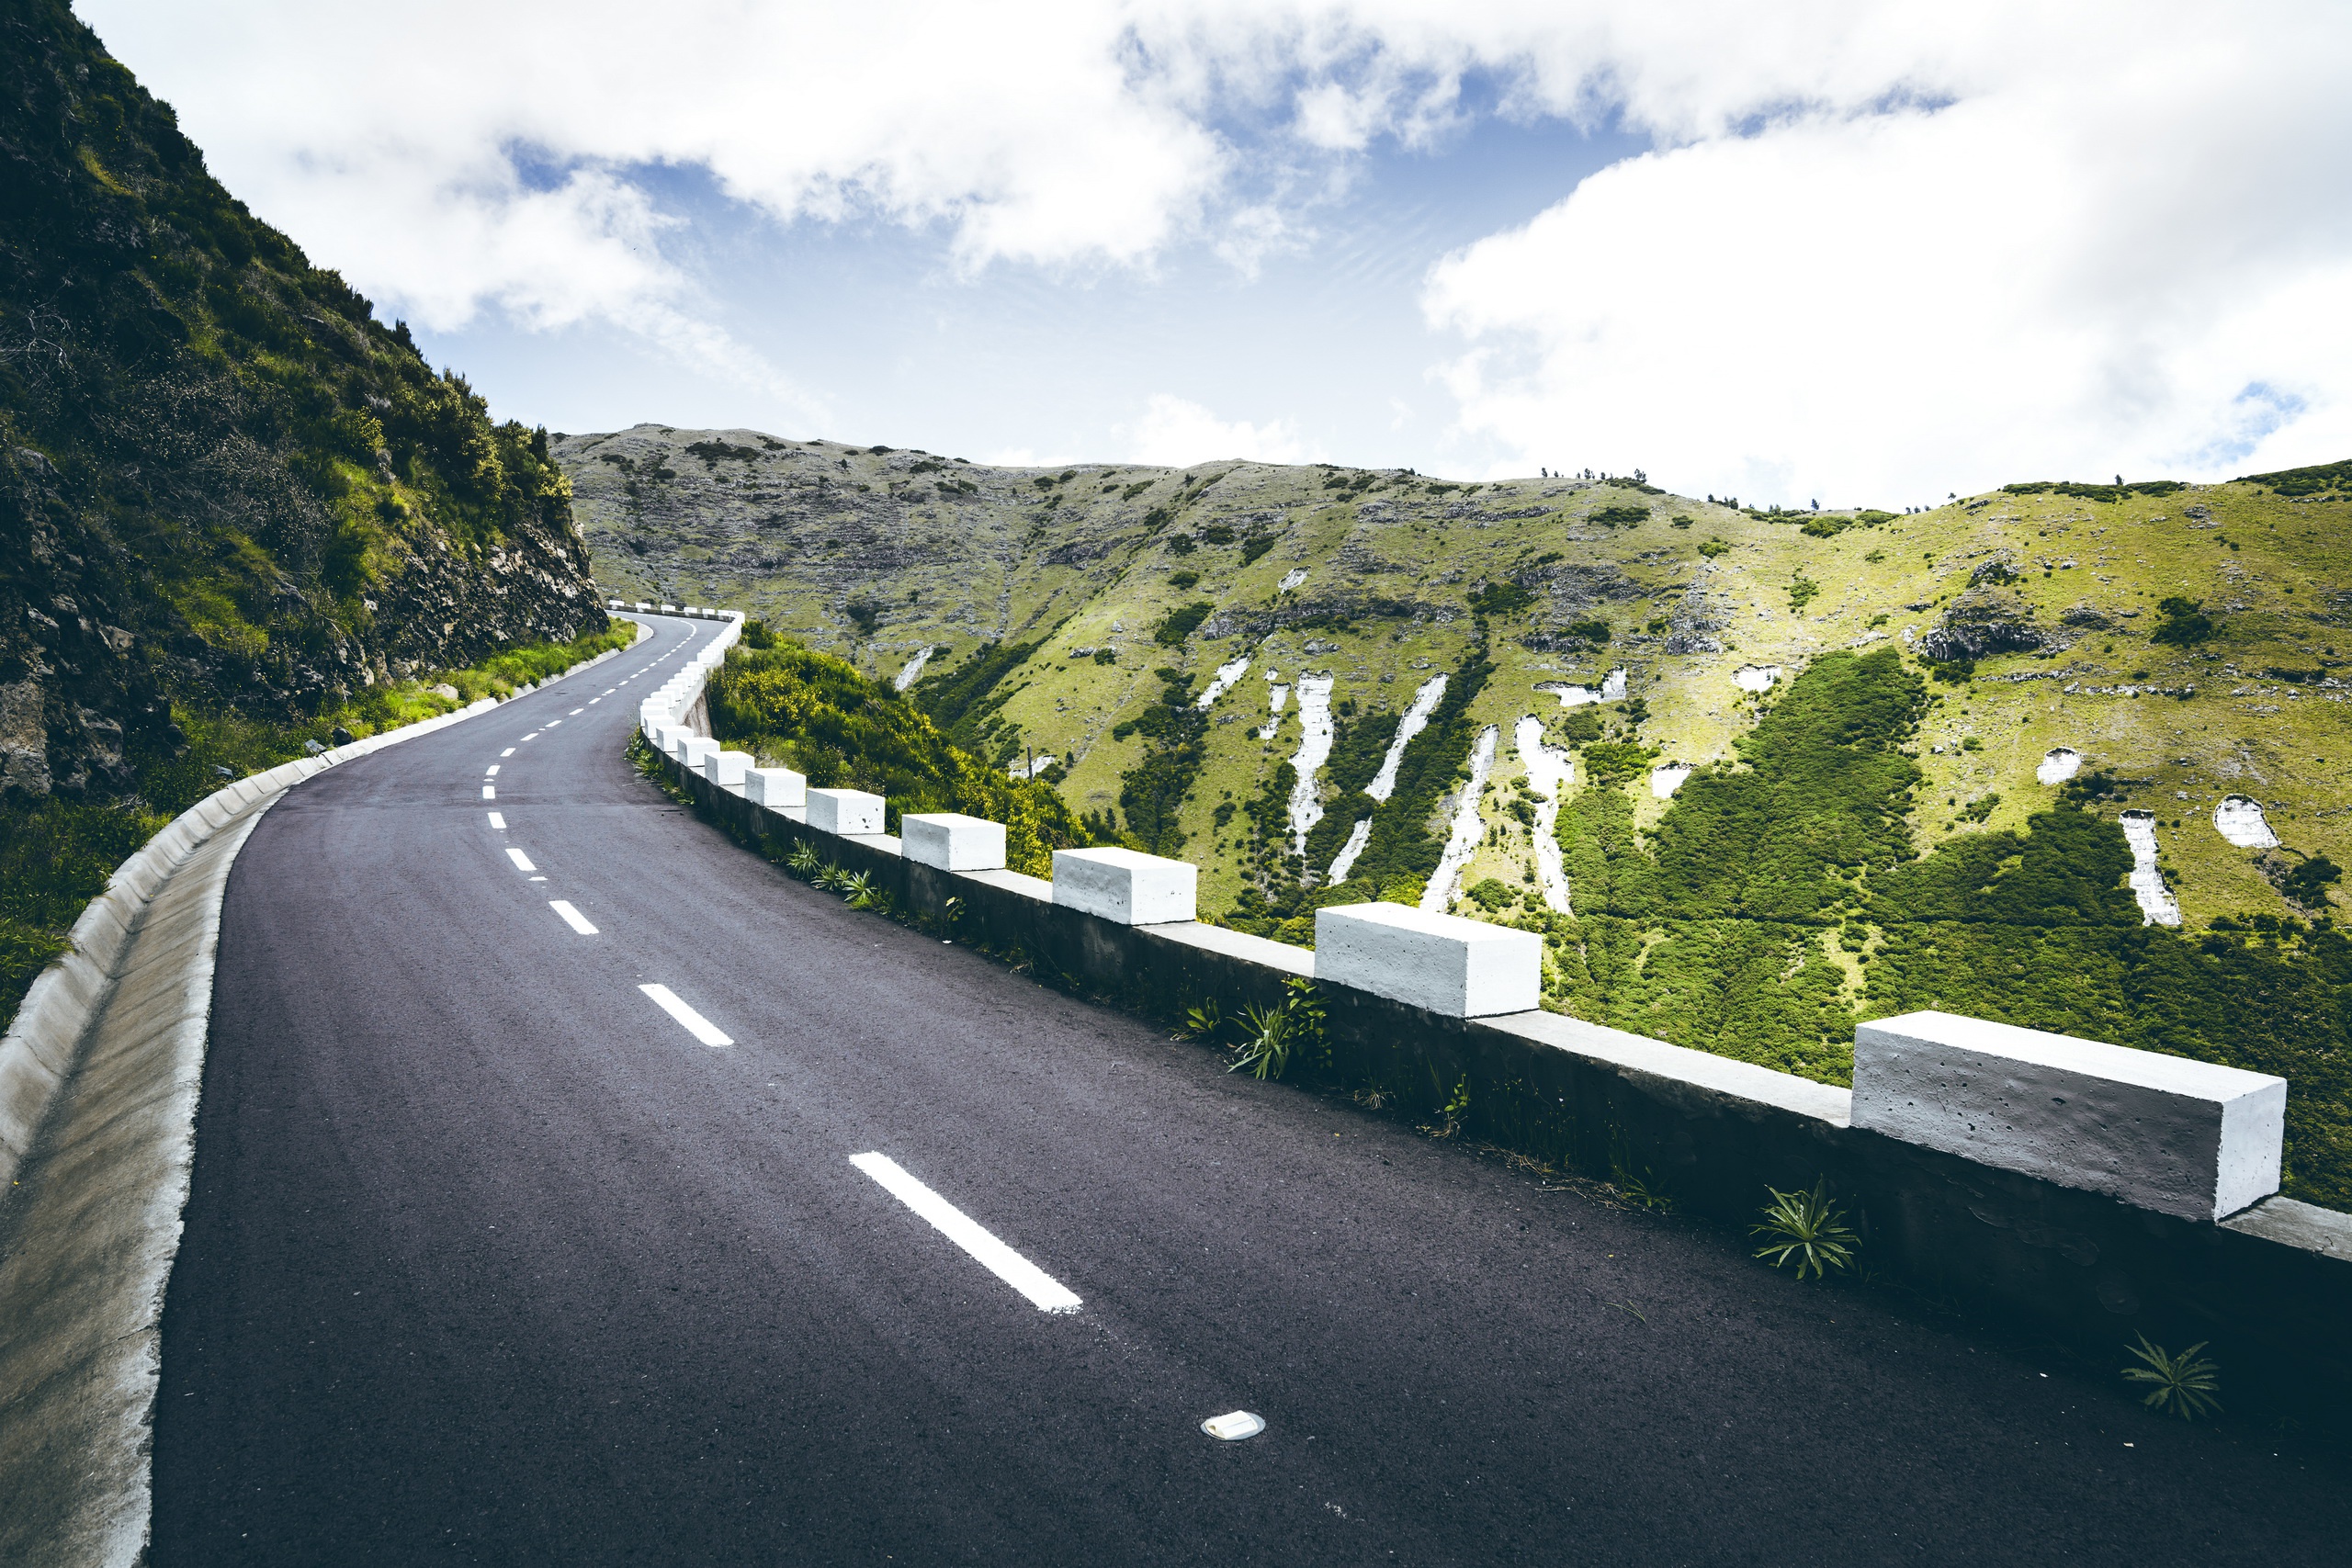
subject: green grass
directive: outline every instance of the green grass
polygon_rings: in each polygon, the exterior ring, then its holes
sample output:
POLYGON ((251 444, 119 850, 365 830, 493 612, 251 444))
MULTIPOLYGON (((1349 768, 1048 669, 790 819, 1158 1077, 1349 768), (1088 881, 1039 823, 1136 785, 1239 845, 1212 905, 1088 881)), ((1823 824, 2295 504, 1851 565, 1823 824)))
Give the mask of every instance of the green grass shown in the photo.
POLYGON ((1015 780, 952 742, 916 702, 840 660, 782 637, 765 650, 737 647, 711 680, 707 691, 714 735, 756 754, 763 765, 785 765, 802 773, 817 787, 853 787, 884 795, 888 802, 888 828, 894 830, 904 812, 960 812, 1005 824, 1009 866, 1032 874, 1049 875, 1052 850, 1091 844, 1095 838, 1047 783, 1015 780))

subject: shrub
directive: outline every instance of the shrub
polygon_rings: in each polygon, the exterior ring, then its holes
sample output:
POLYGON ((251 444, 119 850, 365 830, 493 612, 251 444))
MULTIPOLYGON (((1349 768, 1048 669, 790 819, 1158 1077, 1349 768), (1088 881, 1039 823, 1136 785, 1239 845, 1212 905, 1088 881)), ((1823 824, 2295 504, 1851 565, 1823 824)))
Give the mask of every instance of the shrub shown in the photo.
POLYGON ((2158 604, 2159 622, 2150 634, 2150 640, 2156 643, 2182 647, 2196 646, 2211 638, 2217 629, 2214 621, 2202 612, 2202 602, 2175 595, 2166 597, 2158 604))
POLYGON ((1208 601, 1195 601, 1170 612, 1152 634, 1156 643, 1171 647, 1181 646, 1213 611, 1214 605, 1208 601))
POLYGON ((2297 904, 2309 908, 2322 908, 2333 903, 2325 890, 2327 885, 2337 883, 2341 876, 2340 868, 2325 855, 2317 855, 2304 861, 2285 875, 2279 883, 2281 892, 2297 904))
POLYGON ((1469 604, 1475 614, 1489 616, 1504 616, 1524 610, 1534 603, 1532 592, 1519 584, 1504 579, 1485 585, 1469 595, 1469 604))
POLYGON ((1487 877, 1465 891, 1465 896, 1489 914, 1497 913, 1517 901, 1518 894, 1511 886, 1494 877, 1487 877))
POLYGON ((917 702, 863 674, 845 661, 782 637, 771 650, 733 649, 707 688, 714 736, 796 767, 819 787, 854 786, 887 795, 893 824, 903 811, 956 811, 1005 823, 1009 866, 1046 875, 1054 848, 1081 847, 1094 841, 1054 789, 1041 783, 1015 780, 951 742, 917 702))

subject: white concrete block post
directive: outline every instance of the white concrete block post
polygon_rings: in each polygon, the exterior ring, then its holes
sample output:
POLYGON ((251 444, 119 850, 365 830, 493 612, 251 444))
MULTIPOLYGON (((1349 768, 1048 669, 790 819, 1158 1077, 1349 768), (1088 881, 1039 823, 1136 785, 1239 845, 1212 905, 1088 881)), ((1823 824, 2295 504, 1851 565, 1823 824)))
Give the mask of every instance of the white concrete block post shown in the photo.
POLYGON ((1394 903, 1378 902, 1318 908, 1316 928, 1316 979, 1343 985, 1451 1017, 1483 1017, 1536 1010, 1541 1003, 1543 942, 1534 933, 1394 903))
POLYGON ((789 807, 805 807, 807 804, 807 788, 805 775, 792 770, 780 768, 764 769, 752 768, 746 771, 744 782, 745 797, 752 802, 775 810, 789 807))
POLYGON ((688 734, 679 737, 679 759, 690 772, 703 773, 705 761, 720 750, 720 743, 710 738, 688 734))
POLYGON ((1190 863, 1118 847, 1055 851, 1052 875, 1053 902, 1123 924, 1139 926, 1195 920, 1197 868, 1190 863))
POLYGON ((873 836, 884 832, 886 803, 884 796, 854 789, 807 789, 808 826, 841 836, 873 836))
POLYGON ((723 750, 711 752, 705 757, 703 766, 704 774, 709 782, 725 788, 741 790, 747 774, 755 761, 751 753, 723 750))
POLYGON ((1006 832, 1002 824, 959 814, 903 814, 900 831, 902 855, 906 860, 948 871, 1003 870, 1006 863, 1006 832))
POLYGON ((2287 1081, 2276 1077, 1937 1011, 1922 1011, 1862 1024, 1857 1029, 1852 1100, 1852 1126, 2184 1218, 2210 1221, 2238 1212, 2278 1190, 2287 1081))

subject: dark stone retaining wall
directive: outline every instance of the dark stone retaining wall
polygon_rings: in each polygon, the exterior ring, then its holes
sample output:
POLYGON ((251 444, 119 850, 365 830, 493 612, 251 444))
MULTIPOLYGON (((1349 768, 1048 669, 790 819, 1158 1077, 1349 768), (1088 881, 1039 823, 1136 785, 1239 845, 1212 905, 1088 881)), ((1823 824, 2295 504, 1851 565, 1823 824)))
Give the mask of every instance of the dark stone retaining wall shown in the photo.
MULTIPOLYGON (((1443 1120, 1451 1103, 1462 1134, 1623 1187, 1637 1183, 1687 1213, 1744 1228, 1770 1195, 1825 1180, 1860 1235, 1859 1263, 1871 1274, 2072 1349, 2095 1366, 2121 1366, 2135 1333, 2174 1350, 2202 1339, 2223 1369, 2228 1404, 2285 1409, 2340 1427, 2352 1376, 2352 1216, 2276 1198, 2218 1224, 2183 1220, 1847 1126, 1848 1091, 1544 1012, 1471 1021, 1448 1018, 1338 985, 1323 986, 1329 1059, 1294 1063, 1291 1080, 1317 1087, 1378 1091, 1395 1111, 1423 1122, 1443 1120)), ((837 838, 766 809, 665 761, 670 776, 738 840, 779 861, 804 840, 842 869, 867 872, 899 909, 1004 957, 1029 963, 1042 979, 1164 1021, 1213 997, 1228 1015, 1277 1000, 1289 976, 1313 976, 1313 952, 1205 925, 1128 927, 1052 904, 1050 883, 1010 872, 947 873, 902 860, 895 837, 837 838)))

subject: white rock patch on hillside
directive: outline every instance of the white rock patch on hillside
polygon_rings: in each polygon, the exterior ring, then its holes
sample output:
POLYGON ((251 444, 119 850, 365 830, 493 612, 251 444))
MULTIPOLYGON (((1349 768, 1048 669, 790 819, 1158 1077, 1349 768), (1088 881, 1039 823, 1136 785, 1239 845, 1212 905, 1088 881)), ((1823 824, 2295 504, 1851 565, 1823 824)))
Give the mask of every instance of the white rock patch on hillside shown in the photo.
POLYGON ((2183 921, 2177 903, 2165 886, 2157 866, 2158 852, 2154 814, 2149 810, 2135 809, 2120 813, 2120 823, 2135 859, 2129 884, 2143 914, 2143 923, 2178 927, 2183 921))
POLYGON ((1197 709, 1206 710, 1247 672, 1250 662, 1248 655, 1218 667, 1214 678, 1196 702, 1197 709))
POLYGON ((1330 754, 1334 733, 1329 700, 1336 680, 1333 676, 1301 674, 1297 688, 1303 735, 1301 745, 1292 760, 1296 777, 1288 814, 1294 839, 1294 853, 1304 856, 1306 835, 1323 817, 1316 774, 1330 754))
POLYGON ((1518 719, 1514 732, 1515 746, 1525 767, 1531 788, 1539 793, 1532 840, 1539 882, 1548 906, 1557 912, 1571 914, 1570 893, 1555 829, 1558 811, 1572 775, 1573 759, 1568 751, 1548 746, 1544 739, 1544 726, 1539 718, 1530 714, 1518 719))
POLYGON ((1305 568, 1291 570, 1278 583, 1278 592, 1291 592, 1302 585, 1306 580, 1308 573, 1305 568))
POLYGON ((1441 673, 1420 685, 1400 723, 1375 777, 1363 791, 1374 800, 1385 803, 1392 795, 1403 752, 1412 739, 1426 728, 1429 718, 1445 691, 1449 677, 1441 673))
POLYGON ((1470 754, 1470 775, 1456 806, 1452 830, 1439 867, 1426 887, 1419 906, 1425 912, 1449 912, 1462 872, 1478 846, 1485 829, 1480 811, 1484 788, 1490 773, 1498 739, 1498 727, 1489 725, 1479 733, 1470 754))
POLYGON ((1270 717, 1266 725, 1254 732, 1255 738, 1264 740, 1272 739, 1275 734, 1290 692, 1290 687, 1278 682, 1278 671, 1269 668, 1264 673, 1269 689, 1270 717))
POLYGON ((1355 821, 1349 839, 1332 863, 1328 874, 1327 885, 1336 885, 1345 881, 1355 861, 1367 846, 1372 824, 1370 817, 1355 821))
POLYGON ((1621 666, 1608 672, 1598 688, 1556 682, 1541 682, 1534 687, 1535 691, 1555 694, 1564 708, 1619 700, 1626 694, 1629 672, 1621 666))
POLYGON ((2242 848, 2267 849, 2278 847, 2281 841, 2268 825, 2262 806, 2251 797, 2233 795, 2225 797, 2215 808, 2212 819, 2216 830, 2232 845, 2242 848))
POLYGON ((932 647, 926 646, 916 653, 902 668, 893 679, 894 690, 902 693, 908 690, 920 676, 933 650, 932 647))
POLYGON ((1750 665, 1741 667, 1734 671, 1732 678, 1736 686, 1744 691, 1759 694, 1768 690, 1782 677, 1783 668, 1776 665, 1763 666, 1750 665))
POLYGON ((2047 751, 2036 770, 2037 782, 2046 785, 2059 784, 2078 773, 2081 762, 2080 754, 2074 748, 2059 747, 2047 751))
POLYGON ((1650 775, 1650 787, 1654 798, 1662 799, 1670 798, 1695 770, 1690 765, 1675 762, 1669 762, 1652 769, 1650 775))

